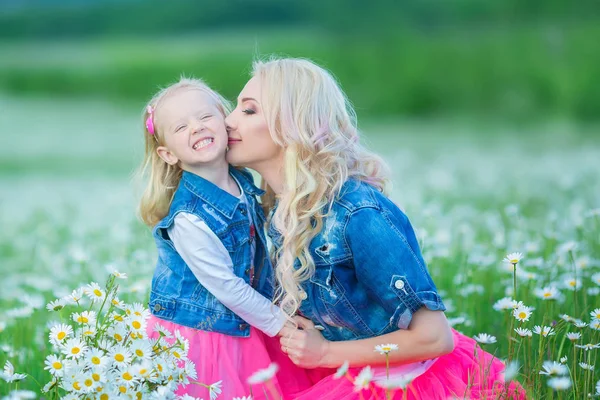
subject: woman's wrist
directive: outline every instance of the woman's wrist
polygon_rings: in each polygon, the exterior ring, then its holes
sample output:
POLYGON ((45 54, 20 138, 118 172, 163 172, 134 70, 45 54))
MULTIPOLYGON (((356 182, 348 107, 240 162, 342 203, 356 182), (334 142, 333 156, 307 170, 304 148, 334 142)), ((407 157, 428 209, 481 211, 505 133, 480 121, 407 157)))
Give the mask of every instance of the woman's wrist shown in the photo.
POLYGON ((339 365, 336 365, 334 358, 335 342, 330 341, 325 339, 322 344, 321 351, 321 357, 319 361, 319 367, 326 368, 330 368, 339 367, 339 365))

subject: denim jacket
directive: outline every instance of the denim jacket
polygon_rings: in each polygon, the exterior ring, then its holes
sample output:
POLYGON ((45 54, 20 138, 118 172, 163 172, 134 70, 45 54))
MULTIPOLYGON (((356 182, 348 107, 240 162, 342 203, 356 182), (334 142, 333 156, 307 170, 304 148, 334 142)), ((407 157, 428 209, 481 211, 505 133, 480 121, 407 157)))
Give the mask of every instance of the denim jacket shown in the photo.
MULTIPOLYGON (((192 173, 184 172, 171 204, 169 212, 153 229, 153 234, 158 250, 158 259, 151 286, 149 309, 155 316, 182 325, 202 330, 219 332, 232 336, 248 337, 250 333, 249 325, 220 302, 205 288, 201 285, 176 250, 167 232, 177 214, 183 212, 195 215, 204 221, 220 240, 231 256, 235 274, 250 284, 251 250, 251 240, 248 211, 257 227, 264 226, 265 220, 264 214, 255 197, 264 192, 254 186, 251 173, 230 167, 230 174, 235 177, 246 194, 249 202, 248 208, 236 198, 228 194, 210 182, 192 173)), ((254 261, 255 270, 254 287, 258 292, 269 299, 273 298, 273 271, 266 249, 266 239, 263 229, 256 229, 256 251, 254 261)))
MULTIPOLYGON (((446 310, 444 305, 428 272, 412 227, 406 215, 389 199, 369 184, 355 180, 347 180, 323 222, 323 228, 312 240, 309 246, 310 252, 315 263, 315 273, 310 279, 302 283, 303 297, 299 313, 312 321, 329 341, 352 340, 377 336, 408 327, 415 312, 423 306, 431 310, 446 310)), ((282 237, 271 223, 269 234, 275 247, 280 246, 282 237)), ((301 264, 296 260, 296 269, 301 264)))

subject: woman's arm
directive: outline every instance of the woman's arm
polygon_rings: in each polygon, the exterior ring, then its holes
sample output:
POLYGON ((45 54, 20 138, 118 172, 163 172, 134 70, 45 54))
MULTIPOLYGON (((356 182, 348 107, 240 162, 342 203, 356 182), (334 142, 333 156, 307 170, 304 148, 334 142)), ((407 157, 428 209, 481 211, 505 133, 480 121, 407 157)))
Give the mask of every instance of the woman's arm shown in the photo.
POLYGON ((303 368, 311 368, 322 367, 337 368, 347 360, 351 366, 358 367, 369 365, 385 364, 387 358, 374 350, 376 345, 392 343, 398 345, 398 350, 389 353, 390 364, 403 364, 437 357, 451 352, 454 347, 452 333, 443 312, 429 310, 425 306, 413 314, 412 320, 408 329, 401 330, 375 337, 352 341, 343 341, 335 342, 326 340, 310 320, 299 317, 295 318, 302 330, 291 328, 287 326, 282 329, 280 341, 283 351, 287 353, 293 362, 303 368))

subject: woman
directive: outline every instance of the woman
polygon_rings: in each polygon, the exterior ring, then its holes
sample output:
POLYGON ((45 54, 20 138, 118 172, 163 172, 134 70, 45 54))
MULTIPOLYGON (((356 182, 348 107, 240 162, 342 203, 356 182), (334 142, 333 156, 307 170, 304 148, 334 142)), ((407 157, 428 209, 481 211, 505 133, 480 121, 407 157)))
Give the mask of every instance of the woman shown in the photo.
POLYGON ((509 398, 521 398, 522 394, 514 395, 518 386, 505 386, 502 377, 503 363, 477 348, 475 342, 450 328, 443 312, 445 307, 427 270, 409 220, 399 208, 384 195, 385 184, 384 163, 360 145, 354 112, 338 84, 328 72, 309 61, 298 59, 275 59, 255 63, 252 77, 239 96, 236 109, 225 119, 229 129, 229 151, 227 157, 230 163, 254 169, 262 176, 267 192, 262 203, 270 213, 269 234, 273 242, 276 265, 277 298, 283 310, 296 321, 299 329, 284 328, 280 346, 295 364, 323 373, 323 368, 340 368, 346 361, 351 366, 344 380, 330 374, 312 387, 290 397, 304 399, 332 399, 385 398, 384 386, 404 387, 411 380, 405 394, 399 389, 394 392, 397 398, 446 399, 451 396, 474 398, 495 397, 509 390, 509 398), (357 380, 353 379, 364 366, 373 366, 357 380), (375 351, 375 347, 387 343, 395 345, 375 351), (370 379, 381 383, 368 386, 370 379))

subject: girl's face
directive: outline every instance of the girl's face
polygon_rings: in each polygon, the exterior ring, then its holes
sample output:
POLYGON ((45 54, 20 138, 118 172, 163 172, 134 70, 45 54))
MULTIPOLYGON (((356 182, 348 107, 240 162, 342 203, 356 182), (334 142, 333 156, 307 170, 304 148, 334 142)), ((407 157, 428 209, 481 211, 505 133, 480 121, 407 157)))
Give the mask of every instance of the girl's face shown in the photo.
POLYGON ((198 89, 182 89, 167 97, 158 108, 155 115, 157 122, 157 130, 162 133, 164 145, 157 148, 158 155, 167 163, 173 165, 177 164, 186 171, 192 171, 196 168, 223 162, 227 146, 227 134, 224 122, 224 117, 208 94, 198 89))
POLYGON ((274 142, 268 128, 264 111, 261 105, 261 86, 258 78, 253 76, 247 83, 238 97, 236 107, 226 119, 226 123, 229 133, 229 150, 226 156, 227 161, 232 164, 251 168, 261 173, 261 167, 266 167, 276 160, 280 160, 284 149, 274 142))

